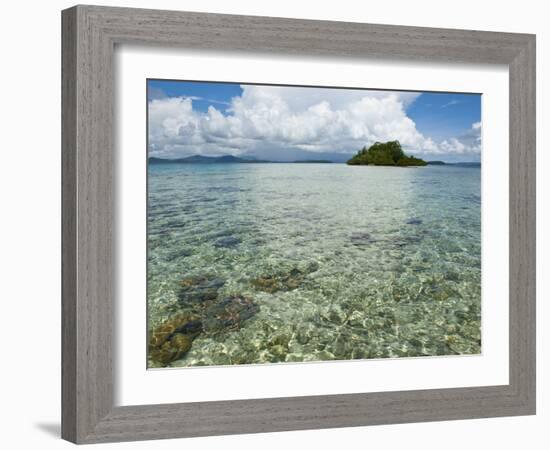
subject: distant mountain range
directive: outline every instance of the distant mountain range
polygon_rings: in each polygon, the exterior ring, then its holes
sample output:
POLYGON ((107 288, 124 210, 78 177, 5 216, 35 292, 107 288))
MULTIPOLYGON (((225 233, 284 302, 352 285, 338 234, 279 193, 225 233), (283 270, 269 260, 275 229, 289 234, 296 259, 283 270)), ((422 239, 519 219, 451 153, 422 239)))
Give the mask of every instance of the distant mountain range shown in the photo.
POLYGON ((477 167, 477 168, 481 167, 481 162, 457 162, 453 163, 440 161, 427 161, 427 165, 435 165, 439 166, 442 165, 446 165, 462 167, 473 167, 473 168, 477 167))
MULTIPOLYGON (((251 164, 274 163, 310 163, 314 164, 323 163, 336 163, 342 161, 336 161, 320 159, 306 159, 282 161, 273 161, 260 159, 256 159, 253 157, 246 157, 244 158, 231 155, 226 155, 215 157, 199 155, 194 155, 187 157, 174 159, 151 157, 148 160, 150 164, 172 164, 176 163, 183 164, 195 164, 234 163, 251 164)), ((452 163, 440 161, 427 161, 427 165, 437 165, 468 167, 481 167, 481 163, 477 162, 460 162, 452 163)))
POLYGON ((326 160, 306 160, 284 161, 272 161, 249 158, 242 158, 231 155, 225 155, 217 157, 204 156, 200 155, 193 155, 185 158, 169 159, 154 157, 149 157, 149 163, 154 164, 171 164, 175 163, 184 164, 197 164, 230 163, 259 164, 264 163, 332 163, 332 161, 326 160))

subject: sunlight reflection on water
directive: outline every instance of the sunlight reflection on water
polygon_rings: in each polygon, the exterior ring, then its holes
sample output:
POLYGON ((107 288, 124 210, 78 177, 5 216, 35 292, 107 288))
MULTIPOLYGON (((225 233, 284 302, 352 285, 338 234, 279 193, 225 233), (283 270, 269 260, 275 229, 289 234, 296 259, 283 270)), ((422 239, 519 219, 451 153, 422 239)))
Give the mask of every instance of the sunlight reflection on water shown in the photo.
POLYGON ((180 309, 195 308, 178 301, 178 282, 193 277, 221 280, 216 292, 219 299, 230 297, 251 299, 257 307, 249 317, 236 317, 229 328, 203 332, 195 339, 189 352, 170 366, 210 365, 461 354, 480 353, 481 263, 481 217, 480 168, 430 166, 422 168, 356 167, 336 164, 161 164, 149 166, 148 253, 148 304, 150 329, 180 309))

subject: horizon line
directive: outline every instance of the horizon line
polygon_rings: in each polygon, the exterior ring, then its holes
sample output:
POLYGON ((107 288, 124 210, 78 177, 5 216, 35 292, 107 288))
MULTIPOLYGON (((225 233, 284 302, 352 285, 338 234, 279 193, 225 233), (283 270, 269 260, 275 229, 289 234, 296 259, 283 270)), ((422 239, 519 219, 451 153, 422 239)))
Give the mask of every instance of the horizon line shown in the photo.
MULTIPOLYGON (((182 160, 198 156, 206 158, 217 159, 230 156, 231 157, 246 161, 262 163, 285 163, 308 162, 321 162, 337 164, 345 164, 347 161, 335 161, 332 159, 315 158, 309 159, 305 159, 283 160, 277 161, 266 159, 258 159, 254 157, 251 159, 244 157, 231 154, 216 155, 216 156, 197 154, 178 157, 170 157, 148 156, 148 160, 152 158, 164 161, 173 161, 182 160)), ((459 164, 481 164, 481 161, 448 161, 436 159, 437 160, 426 160, 426 163, 442 163, 450 165, 459 164)))

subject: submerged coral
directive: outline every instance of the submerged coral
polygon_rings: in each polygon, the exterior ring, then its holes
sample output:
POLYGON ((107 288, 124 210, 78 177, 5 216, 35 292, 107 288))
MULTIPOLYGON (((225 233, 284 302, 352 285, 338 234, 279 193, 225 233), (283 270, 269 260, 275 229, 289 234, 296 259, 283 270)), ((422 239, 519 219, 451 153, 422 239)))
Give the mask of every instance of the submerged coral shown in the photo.
POLYGON ((255 315, 260 308, 255 304, 252 299, 238 295, 226 297, 219 302, 213 305, 206 310, 204 316, 204 327, 206 332, 215 332, 227 329, 232 329, 240 327, 241 323, 255 315))
POLYGON ((193 340, 202 332, 202 323, 198 317, 184 314, 179 314, 172 317, 164 322, 152 331, 149 343, 149 355, 152 362, 156 365, 164 366, 171 362, 180 358, 191 349, 193 340))
POLYGON ((280 272, 273 274, 262 275, 252 280, 251 283, 256 289, 269 293, 274 293, 278 291, 290 291, 298 288, 304 281, 308 273, 315 272, 318 268, 318 263, 311 263, 304 269, 300 269, 295 267, 286 272, 280 272))
POLYGON ((238 238, 233 236, 226 236, 228 237, 223 237, 217 240, 214 244, 215 247, 220 248, 231 248, 236 246, 242 241, 238 238))
POLYGON ((149 355, 151 367, 164 367, 179 359, 183 358, 191 350, 194 339, 202 334, 217 334, 221 332, 239 329, 242 323, 255 315, 260 308, 251 298, 240 295, 226 296, 220 299, 218 295, 219 291, 225 284, 223 280, 206 276, 184 278, 179 282, 178 295, 178 305, 180 312, 175 314, 152 330, 149 345, 149 355))
POLYGON ((214 300, 218 297, 218 290, 224 286, 225 281, 219 278, 204 276, 185 278, 179 282, 178 298, 180 303, 201 303, 214 300))

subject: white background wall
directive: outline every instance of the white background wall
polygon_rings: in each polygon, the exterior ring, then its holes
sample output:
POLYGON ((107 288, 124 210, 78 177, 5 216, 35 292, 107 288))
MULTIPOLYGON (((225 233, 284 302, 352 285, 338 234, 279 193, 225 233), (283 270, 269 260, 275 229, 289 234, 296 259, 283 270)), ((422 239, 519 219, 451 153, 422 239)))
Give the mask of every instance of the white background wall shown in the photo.
MULTIPOLYGON (((0 72, 1 161, 0 184, 1 207, 0 234, 0 272, 1 338, 0 407, 2 428, 0 444, 4 448, 67 448, 71 445, 59 439, 60 393, 60 10, 73 5, 70 0, 3 2, 0 19, 2 68, 0 72)), ((263 15, 409 25, 537 33, 538 221, 538 416, 311 431, 120 444, 117 448, 179 448, 190 445, 197 450, 223 447, 229 449, 314 447, 324 449, 349 447, 422 449, 547 448, 541 439, 549 440, 550 402, 545 367, 548 363, 547 331, 542 328, 550 325, 549 309, 542 302, 548 295, 548 263, 549 239, 541 230, 550 228, 547 194, 550 188, 550 177, 542 178, 549 160, 542 151, 548 143, 549 131, 543 127, 550 121, 548 79, 548 43, 550 39, 545 2, 532 0, 518 2, 461 0, 456 2, 393 0, 367 2, 340 0, 332 2, 286 0, 270 1, 245 0, 129 1, 99 1, 104 5, 128 6, 240 14, 263 15)))

